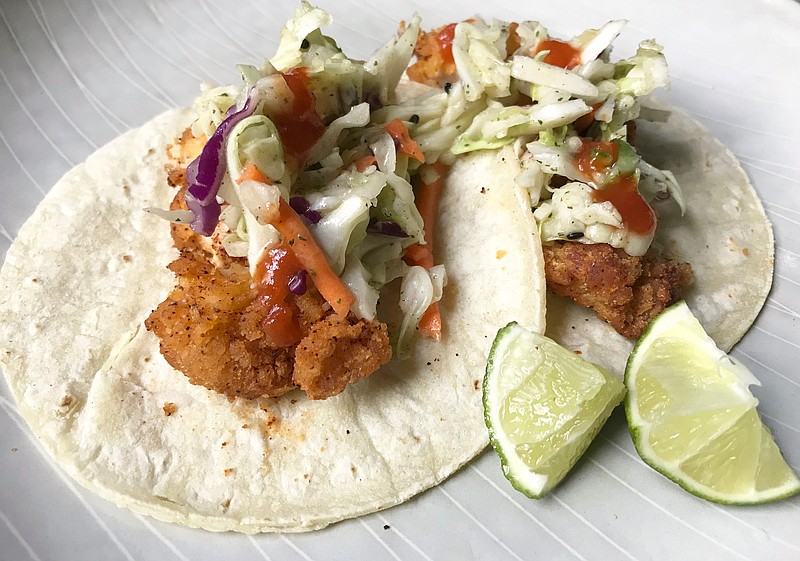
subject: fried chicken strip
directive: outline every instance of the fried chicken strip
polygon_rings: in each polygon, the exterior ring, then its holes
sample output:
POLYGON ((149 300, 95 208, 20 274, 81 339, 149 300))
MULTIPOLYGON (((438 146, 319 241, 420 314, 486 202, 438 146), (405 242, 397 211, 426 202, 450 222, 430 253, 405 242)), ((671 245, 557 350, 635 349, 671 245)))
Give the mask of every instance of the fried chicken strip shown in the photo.
POLYGON ((680 299, 682 290, 692 283, 692 273, 690 264, 671 261, 659 261, 649 255, 642 257, 630 256, 621 249, 614 248, 607 244, 584 244, 576 242, 562 242, 543 246, 547 287, 556 294, 570 298, 581 306, 592 308, 602 320, 606 321, 625 337, 633 339, 638 338, 652 319, 665 308, 680 299))
POLYGON ((443 37, 448 35, 451 42, 454 24, 426 32, 420 30, 414 50, 418 60, 407 69, 407 75, 413 81, 436 87, 442 86, 447 79, 455 76, 456 70, 455 62, 448 50, 443 48, 443 37))

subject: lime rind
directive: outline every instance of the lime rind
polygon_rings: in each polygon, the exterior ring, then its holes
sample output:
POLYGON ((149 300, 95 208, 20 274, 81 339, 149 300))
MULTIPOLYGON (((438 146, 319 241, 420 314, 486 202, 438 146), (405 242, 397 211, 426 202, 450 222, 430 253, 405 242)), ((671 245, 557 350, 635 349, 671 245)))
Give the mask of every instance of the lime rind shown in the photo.
POLYGON ((628 389, 625 408, 630 433, 638 453, 648 465, 686 490, 701 498, 722 504, 741 505, 761 504, 787 498, 800 492, 800 480, 785 461, 767 428, 763 424, 756 411, 757 401, 747 387, 758 382, 745 367, 718 349, 682 301, 666 310, 654 320, 636 344, 628 360, 624 382, 628 389), (690 382, 678 382, 674 372, 666 371, 669 353, 677 354, 677 366, 687 368, 700 379, 690 382), (650 362, 661 364, 649 369, 650 362), (702 393, 711 388, 704 399, 702 393))
POLYGON ((541 498, 560 482, 583 454, 615 408, 622 400, 625 390, 621 382, 599 367, 591 364, 541 335, 532 333, 513 322, 499 330, 490 351, 483 386, 484 415, 491 443, 500 458, 503 472, 514 488, 531 498, 541 498))

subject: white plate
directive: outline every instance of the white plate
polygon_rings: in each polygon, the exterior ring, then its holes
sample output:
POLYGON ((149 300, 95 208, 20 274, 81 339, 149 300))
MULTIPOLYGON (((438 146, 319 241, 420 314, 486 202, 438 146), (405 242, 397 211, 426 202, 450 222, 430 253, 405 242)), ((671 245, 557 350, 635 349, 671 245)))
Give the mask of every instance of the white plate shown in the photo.
MULTIPOLYGON (((488 451, 442 485, 401 506, 314 533, 298 535, 219 535, 165 524, 122 510, 79 489, 44 458, 9 398, 5 384, 0 384, 0 557, 5 560, 221 560, 560 559, 800 559, 800 497, 763 507, 721 507, 694 498, 644 465, 636 455, 619 410, 566 482, 550 497, 534 502, 515 492, 502 476, 496 456, 488 451)), ((411 2, 342 0, 327 3, 337 22, 329 31, 349 54, 365 57, 396 28, 397 22, 418 10, 428 28, 478 14, 503 19, 538 19, 564 38, 615 17, 632 21, 617 43, 617 55, 629 55, 641 39, 655 37, 665 46, 673 77, 673 89, 661 97, 693 114, 741 159, 775 226, 777 251, 775 285, 761 317, 733 353, 760 377, 760 411, 795 471, 800 467, 800 380, 795 368, 800 361, 800 241, 797 234, 800 223, 800 112, 797 105, 800 86, 800 6, 791 0, 562 2, 508 1, 490 10, 487 2, 411 2)), ((280 27, 296 8, 296 2, 238 1, 225 4, 190 0, 3 0, 0 6, 0 256, 4 255, 20 226, 56 179, 100 145, 171 106, 191 104, 199 81, 231 82, 238 79, 234 64, 257 62, 274 52, 280 27)))

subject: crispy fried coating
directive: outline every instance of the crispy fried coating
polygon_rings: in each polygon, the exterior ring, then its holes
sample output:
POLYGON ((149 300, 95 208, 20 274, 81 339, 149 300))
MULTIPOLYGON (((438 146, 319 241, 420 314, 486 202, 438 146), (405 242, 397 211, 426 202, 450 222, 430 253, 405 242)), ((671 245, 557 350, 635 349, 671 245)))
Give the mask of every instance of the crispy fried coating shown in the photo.
POLYGON ((417 61, 407 69, 407 75, 413 81, 435 87, 441 87, 449 78, 455 78, 456 68, 452 57, 447 57, 443 52, 438 38, 447 25, 428 32, 420 30, 413 53, 417 56, 417 61))
POLYGON ((543 246, 547 287, 558 295, 568 297, 581 306, 592 308, 601 319, 609 323, 623 336, 633 339, 638 338, 652 319, 665 308, 680 299, 682 290, 692 283, 692 270, 690 264, 671 261, 659 261, 648 255, 644 257, 635 257, 607 244, 585 244, 574 242, 562 242, 543 246))
POLYGON ((261 312, 250 284, 249 272, 243 267, 234 268, 225 275, 195 253, 186 251, 168 267, 177 275, 178 284, 145 322, 145 326, 159 337, 162 355, 173 367, 187 375, 190 381, 231 397, 257 398, 263 396, 279 396, 295 388, 292 382, 293 352, 289 349, 276 349, 267 344, 260 328, 261 312))
POLYGON ((168 363, 185 374, 191 382, 235 398, 278 397, 299 386, 313 399, 324 399, 341 392, 347 384, 366 378, 391 358, 391 349, 385 324, 375 321, 358 320, 352 315, 344 318, 332 312, 316 291, 312 290, 301 296, 292 296, 291 305, 304 337, 296 347, 276 348, 267 340, 262 325, 266 312, 252 284, 248 269, 238 264, 223 272, 194 252, 185 250, 169 267, 177 276, 178 284, 145 322, 145 326, 159 337, 161 351, 168 363))
MULTIPOLYGON (((205 139, 194 137, 191 128, 187 128, 175 142, 167 147, 167 153, 170 159, 165 168, 169 186, 179 189, 170 204, 170 210, 187 210, 188 208, 185 202, 185 196, 187 187, 186 172, 186 166, 201 153, 205 139)), ((195 234, 187 224, 172 223, 170 229, 175 247, 181 252, 188 250, 203 255, 205 251, 203 245, 203 238, 195 234)))
POLYGON ((316 323, 298 345, 295 352, 295 366, 294 381, 312 399, 323 399, 340 393, 348 383, 353 383, 365 378, 391 359, 391 352, 386 324, 375 321, 358 320, 354 322, 332 313, 322 321, 316 323))
MULTIPOLYGON (((174 245, 181 252, 187 251, 196 252, 200 257, 206 253, 202 242, 203 238, 197 235, 193 232, 188 224, 171 223, 170 230, 174 245)), ((185 186, 185 177, 181 177, 182 185, 170 204, 170 210, 188 210, 185 200, 186 187, 185 186)))
MULTIPOLYGON (((456 67, 449 44, 453 36, 455 23, 427 31, 420 30, 415 44, 414 53, 418 60, 407 68, 407 76, 413 81, 435 87, 442 87, 447 82, 454 82, 457 78, 456 67)), ((513 54, 520 46, 520 39, 517 33, 518 25, 515 21, 509 24, 506 45, 507 56, 513 54)), ((466 20, 471 23, 474 20, 466 20)), ((400 27, 402 32, 404 27, 400 27)))
MULTIPOLYGON (((263 327, 266 310, 251 276, 246 259, 229 257, 223 248, 221 240, 228 228, 221 223, 210 239, 199 236, 184 224, 171 224, 171 235, 181 256, 168 267, 177 276, 177 285, 144 323, 159 338, 161 352, 169 364, 186 375, 193 384, 201 385, 232 398, 278 397, 299 386, 313 399, 324 399, 342 392, 347 384, 367 377, 390 359, 392 353, 385 324, 375 321, 358 320, 352 313, 345 318, 335 314, 312 285, 303 296, 290 295, 287 301, 300 328, 302 339, 297 347, 278 348, 269 341, 263 327)), ((185 167, 199 152, 197 141, 189 129, 169 149, 174 161, 166 169, 170 185, 178 188, 170 209, 186 209, 184 196, 186 191, 185 167)))

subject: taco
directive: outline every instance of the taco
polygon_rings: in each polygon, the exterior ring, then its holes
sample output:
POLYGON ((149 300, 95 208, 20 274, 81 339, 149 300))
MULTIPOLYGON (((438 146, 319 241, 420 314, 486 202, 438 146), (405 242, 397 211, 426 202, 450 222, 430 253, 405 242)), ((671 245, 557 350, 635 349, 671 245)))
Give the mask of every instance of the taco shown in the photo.
MULTIPOLYGON (((703 127, 684 113, 649 99, 647 105, 666 117, 664 122, 637 120, 636 147, 643 158, 659 167, 670 170, 682 188, 685 211, 666 200, 653 203, 659 222, 649 254, 691 264, 692 282, 680 293, 718 347, 727 351, 747 332, 764 304, 771 288, 774 263, 774 242, 772 228, 758 196, 736 158, 703 127)), ((588 359, 604 366, 613 372, 623 372, 633 341, 596 316, 592 309, 577 306, 569 297, 560 296, 551 289, 547 302, 547 334, 569 348, 579 351, 588 359)), ((634 284, 631 296, 644 293, 642 281, 634 284)), ((670 302, 678 298, 663 299, 670 302)))
MULTIPOLYGON (((586 62, 573 66, 590 77, 559 68, 545 57, 559 48, 535 21, 510 25, 472 20, 421 36, 417 17, 364 63, 348 58, 319 28, 330 21, 330 15, 304 3, 284 30, 277 55, 260 67, 240 66, 244 86, 205 89, 192 110, 174 110, 113 141, 65 175, 19 232, 0 274, 0 363, 25 419, 59 465, 87 488, 125 507, 169 521, 212 530, 300 531, 391 506, 443 480, 488 444, 479 392, 487 351, 497 329, 513 320, 539 332, 545 328, 545 267, 541 245, 549 231, 533 216, 558 169, 546 174, 528 145, 539 141, 558 156, 583 116, 602 134, 618 134, 638 112, 637 98, 662 83, 648 71, 661 68, 658 48, 623 63, 608 63, 608 47, 621 28, 619 21, 586 33, 577 45, 586 62), (419 203, 436 183, 443 183, 434 228, 421 216, 431 214, 419 203), (637 90, 621 91, 626 77, 637 90), (263 303, 260 320, 249 312, 263 303), (400 82, 407 68, 412 82, 400 82), (415 48, 418 62, 408 67, 415 48)), ((667 150, 649 162, 666 168, 676 163, 676 178, 648 164, 655 192, 675 198, 693 186, 700 167, 735 165, 704 131, 694 130, 691 150, 711 150, 675 163, 667 150)), ((739 189, 738 216, 719 220, 744 232, 762 228, 758 203, 742 175, 721 189, 739 189)), ((658 134, 671 145, 687 132, 673 114, 658 134)), ((734 335, 751 321, 758 304, 756 296, 730 329, 734 335)), ((703 230, 708 224, 689 213, 678 228, 703 230)), ((574 326, 556 317, 550 321, 565 341, 574 326)), ((703 254, 709 271, 722 261, 711 247, 703 254)), ((708 286, 692 262, 699 300, 708 286)), ((573 325, 590 341, 597 325, 573 325)), ((756 261, 771 237, 749 251, 756 261)), ((743 298, 744 290, 732 293, 733 308, 743 298)), ((707 198, 719 189, 711 182, 707 198)))
POLYGON ((662 47, 652 40, 642 41, 633 57, 611 61, 612 43, 628 22, 619 19, 565 41, 553 38, 539 22, 505 23, 472 19, 422 33, 415 49, 418 59, 407 71, 412 80, 448 89, 453 97, 461 96, 479 109, 450 149, 458 155, 512 145, 516 157, 497 156, 497 169, 511 164, 523 168, 514 181, 529 191, 542 242, 548 294, 547 335, 615 372, 622 372, 633 343, 658 313, 683 297, 720 347, 728 351, 749 328, 765 301, 771 285, 774 253, 772 230, 757 195, 734 156, 689 116, 645 96, 658 88, 669 88, 669 75, 662 47))
MULTIPOLYGON (((378 316, 391 327, 395 358, 373 375, 326 399, 310 399, 298 389, 277 397, 238 397, 193 383, 159 353, 158 323, 166 314, 153 315, 166 300, 178 305, 175 269, 185 264, 191 244, 207 242, 181 224, 173 225, 153 213, 178 221, 187 216, 185 209, 167 210, 180 193, 182 156, 197 147, 190 129, 204 123, 213 132, 235 100, 245 108, 252 88, 237 87, 238 101, 228 88, 208 90, 193 110, 173 110, 109 143, 61 179, 21 229, 0 273, 2 324, 0 328, 0 362, 23 417, 56 463, 83 486, 120 505, 164 520, 207 529, 251 532, 307 530, 393 505, 443 480, 487 445, 482 417, 480 383, 487 351, 496 329, 514 318, 541 332, 544 326, 544 284, 540 244, 529 235, 533 223, 526 192, 514 185, 511 171, 492 176, 492 155, 478 154, 458 162, 447 176, 437 213, 436 258, 446 268, 447 286, 438 304, 444 324, 439 341, 417 335, 414 323, 401 332, 409 313, 415 323, 433 298, 429 278, 426 301, 416 301, 413 291, 400 295, 400 281, 388 287, 378 316), (173 237, 187 236, 182 260, 173 237), (498 271, 498 253, 513 255, 498 271), (405 344, 407 357, 396 358, 405 344)), ((308 182, 333 172, 327 191, 306 191, 306 202, 325 217, 348 202, 342 195, 357 188, 378 190, 367 198, 366 219, 355 220, 350 227, 377 250, 356 263, 377 273, 381 265, 428 278, 428 272, 400 261, 397 247, 415 238, 413 197, 402 166, 409 164, 384 129, 397 116, 388 116, 364 134, 375 133, 376 153, 392 159, 397 171, 389 181, 389 163, 373 158, 361 173, 330 154, 354 160, 374 139, 347 155, 332 146, 317 160, 306 154, 308 182), (368 212, 386 209, 388 216, 370 217, 368 212), (330 186, 342 173, 351 179, 330 186), (388 202, 377 200, 385 188, 388 202)), ((288 74, 281 52, 304 57, 328 57, 328 67, 311 86, 350 83, 335 90, 343 100, 352 91, 360 108, 368 93, 387 111, 412 111, 391 105, 395 84, 410 59, 416 23, 377 54, 375 61, 399 65, 389 78, 368 89, 357 75, 369 66, 348 60, 317 29, 329 16, 305 5, 293 23, 305 30, 300 37, 287 32, 273 64, 288 74)), ((207 267, 224 258, 242 260, 256 233, 257 223, 243 236, 245 209, 257 210, 257 203, 239 207, 239 222, 223 209, 221 224, 232 221, 224 236, 211 237, 206 262, 190 261, 188 267, 207 267)), ((270 133, 243 147, 269 176, 270 133)), ((261 110, 226 142, 240 147, 251 130, 272 132, 261 110)), ((364 245, 344 239, 345 263, 364 245)), ((309 222, 318 244, 326 243, 322 230, 309 222)), ((283 76, 266 67, 268 86, 283 76)), ((308 273, 306 297, 315 288, 315 278, 308 273)), ((214 210, 196 209, 192 221, 214 210)), ((220 273, 219 284, 233 279, 220 273)), ((247 67, 246 76, 262 70, 247 67)))

